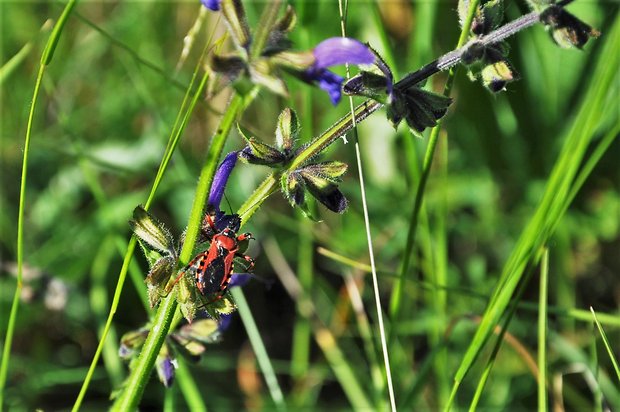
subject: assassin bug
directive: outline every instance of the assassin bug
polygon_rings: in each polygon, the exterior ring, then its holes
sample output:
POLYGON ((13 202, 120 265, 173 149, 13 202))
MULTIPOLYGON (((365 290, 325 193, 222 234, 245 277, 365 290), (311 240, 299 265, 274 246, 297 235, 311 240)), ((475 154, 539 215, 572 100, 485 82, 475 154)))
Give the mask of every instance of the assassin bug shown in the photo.
POLYGON ((209 206, 201 227, 201 238, 211 242, 209 248, 195 257, 180 273, 175 282, 187 273, 195 275, 196 286, 203 296, 216 295, 210 303, 222 298, 229 286, 233 272, 234 257, 239 257, 248 262, 247 271, 251 271, 254 266, 254 260, 240 251, 244 243, 255 238, 249 233, 237 235, 241 222, 240 216, 236 214, 222 216, 218 220, 215 208, 209 206), (221 226, 225 226, 222 230, 218 230, 216 222, 221 226))

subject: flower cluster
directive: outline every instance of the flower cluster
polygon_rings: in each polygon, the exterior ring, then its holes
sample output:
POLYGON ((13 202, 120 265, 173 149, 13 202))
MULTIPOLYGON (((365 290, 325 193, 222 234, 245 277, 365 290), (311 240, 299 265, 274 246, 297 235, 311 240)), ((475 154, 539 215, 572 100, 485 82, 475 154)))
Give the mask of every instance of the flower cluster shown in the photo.
POLYGON ((338 161, 316 162, 307 162, 291 170, 287 170, 287 165, 304 147, 294 148, 294 143, 298 136, 300 127, 296 114, 291 108, 285 108, 279 116, 275 134, 276 138, 275 146, 268 145, 253 137, 248 137, 241 132, 248 145, 239 154, 240 159, 246 163, 265 165, 282 171, 281 178, 281 189, 285 196, 293 206, 299 207, 307 216, 311 216, 307 193, 315 198, 330 210, 339 213, 344 212, 349 202, 337 186, 347 169, 347 164, 338 161))
POLYGON ((249 79, 252 84, 260 85, 277 94, 288 96, 288 90, 281 76, 282 72, 287 72, 305 82, 318 85, 322 89, 327 92, 333 104, 340 102, 343 78, 328 70, 332 66, 346 64, 372 64, 375 56, 359 41, 347 38, 333 38, 323 41, 310 51, 298 52, 290 50, 291 44, 287 36, 296 24, 296 16, 292 7, 288 6, 283 16, 270 27, 266 42, 258 52, 251 49, 255 47, 242 4, 239 0, 203 1, 201 2, 211 10, 221 12, 227 24, 228 30, 236 47, 236 52, 222 55, 212 54, 210 60, 211 69, 233 81, 238 91, 243 92, 247 90, 244 79, 249 79))
MULTIPOLYGON (((476 8, 471 27, 472 38, 462 56, 461 61, 468 69, 471 80, 480 79, 485 87, 494 93, 504 90, 507 83, 517 80, 518 76, 512 66, 507 59, 509 49, 507 43, 503 41, 491 43, 481 41, 484 37, 489 35, 500 27, 503 21, 504 7, 503 0, 489 0, 480 2, 476 8)), ((543 23, 555 42, 563 48, 575 47, 581 49, 590 37, 597 37, 600 33, 565 10, 564 5, 570 2, 568 1, 557 3, 552 0, 528 0, 531 8, 539 14, 538 19, 543 23)), ((462 25, 469 11, 470 0, 460 0, 458 9, 461 25, 462 25)))
MULTIPOLYGON (((503 91, 508 83, 518 79, 518 75, 507 58, 509 48, 506 42, 500 42, 488 45, 484 45, 479 39, 501 26, 504 18, 504 5, 503 0, 489 0, 478 3, 471 25, 470 32, 473 38, 462 57, 462 63, 467 69, 470 80, 480 80, 486 89, 494 93, 503 91)), ((470 0, 460 0, 458 6, 459 21, 462 27, 469 11, 470 0)))

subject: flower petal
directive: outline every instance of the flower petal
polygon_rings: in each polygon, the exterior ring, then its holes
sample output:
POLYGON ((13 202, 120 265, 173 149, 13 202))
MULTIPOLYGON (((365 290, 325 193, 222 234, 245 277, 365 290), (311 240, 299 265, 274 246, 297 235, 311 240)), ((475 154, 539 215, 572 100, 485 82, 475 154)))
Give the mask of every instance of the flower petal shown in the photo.
POLYGON ((301 74, 302 80, 308 83, 312 83, 316 82, 320 88, 327 92, 330 98, 331 102, 335 105, 339 103, 341 96, 341 86, 344 80, 345 79, 326 69, 317 69, 312 67, 301 74))
POLYGON ((220 10, 220 6, 221 0, 200 0, 203 5, 208 9, 212 11, 218 11, 220 10))
POLYGON ((237 160, 238 152, 234 151, 227 154, 215 174, 212 184, 208 200, 208 204, 214 206, 216 210, 219 210, 219 206, 225 189, 225 186, 237 160))
POLYGON ((238 286, 240 287, 246 285, 252 277, 252 275, 245 273, 234 273, 231 275, 231 279, 229 283, 229 288, 238 286))
POLYGON ((375 54, 364 44, 355 39, 343 37, 334 37, 325 40, 317 45, 313 51, 316 60, 315 67, 318 69, 323 69, 331 66, 345 64, 371 64, 375 62, 375 54))

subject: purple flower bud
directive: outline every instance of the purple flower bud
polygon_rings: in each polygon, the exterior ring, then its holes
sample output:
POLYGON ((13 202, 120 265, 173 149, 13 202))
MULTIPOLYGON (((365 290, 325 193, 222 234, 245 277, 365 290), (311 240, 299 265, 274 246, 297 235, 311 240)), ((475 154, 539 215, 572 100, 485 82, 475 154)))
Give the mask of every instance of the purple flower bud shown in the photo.
POLYGON ((212 11, 218 11, 220 10, 220 6, 221 0, 200 0, 203 5, 208 9, 212 11))
POLYGON ((208 200, 208 204, 212 205, 219 212, 219 206, 224 192, 225 186, 237 160, 238 153, 237 151, 228 153, 218 168, 214 176, 208 200))

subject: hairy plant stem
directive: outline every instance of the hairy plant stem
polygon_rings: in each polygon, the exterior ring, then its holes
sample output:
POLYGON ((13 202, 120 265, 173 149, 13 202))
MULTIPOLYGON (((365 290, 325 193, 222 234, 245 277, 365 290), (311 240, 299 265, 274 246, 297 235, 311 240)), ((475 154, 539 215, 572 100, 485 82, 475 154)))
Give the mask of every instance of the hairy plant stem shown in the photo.
MULTIPOLYGON (((162 300, 152 323, 152 328, 147 337, 141 352, 131 373, 127 380, 123 391, 112 408, 115 411, 136 410, 156 359, 169 331, 178 307, 175 290, 162 300)), ((179 258, 180 266, 189 263, 198 233, 204 207, 224 144, 235 120, 243 105, 243 97, 234 95, 220 123, 216 133, 212 139, 199 179, 190 215, 184 243, 179 258)))

